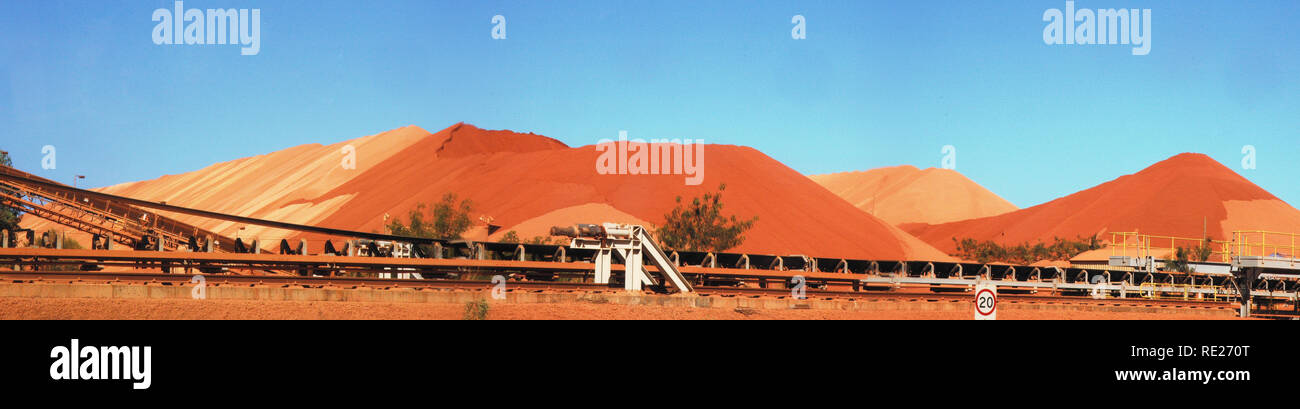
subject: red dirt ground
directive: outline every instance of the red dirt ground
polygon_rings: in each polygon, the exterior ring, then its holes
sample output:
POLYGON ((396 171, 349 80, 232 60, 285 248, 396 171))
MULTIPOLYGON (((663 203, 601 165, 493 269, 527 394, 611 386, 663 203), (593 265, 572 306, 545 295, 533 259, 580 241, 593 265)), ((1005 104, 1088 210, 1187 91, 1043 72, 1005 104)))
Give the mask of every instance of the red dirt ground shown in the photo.
MULTIPOLYGON (((464 317, 465 305, 457 304, 261 301, 229 300, 178 300, 30 298, 0 298, 0 319, 282 319, 431 319, 458 320, 464 317)), ((545 304, 490 304, 487 318, 494 320, 568 319, 667 320, 789 320, 867 319, 872 320, 971 320, 972 312, 932 311, 863 311, 758 309, 741 312, 731 309, 625 305, 574 302, 545 304)), ((1059 320, 1090 319, 1119 320, 1178 320, 1231 319, 1223 316, 1170 313, 1130 313, 1041 311, 1006 309, 997 313, 1000 320, 1042 319, 1059 320)))
MULTIPOLYGON (((728 145, 705 145, 702 185, 687 186, 683 175, 599 175, 595 169, 598 153, 594 145, 572 148, 546 136, 480 129, 468 124, 458 124, 433 134, 413 126, 326 146, 304 145, 260 156, 216 164, 195 172, 103 188, 106 192, 201 209, 276 220, 366 231, 383 231, 385 216, 404 218, 417 203, 437 203, 446 192, 474 201, 474 217, 487 216, 500 228, 490 239, 496 239, 520 223, 545 224, 599 223, 606 220, 588 220, 579 212, 557 212, 554 220, 534 219, 563 208, 602 203, 625 215, 652 223, 662 223, 678 195, 687 200, 726 184, 724 214, 760 218, 742 245, 732 251, 787 255, 802 254, 826 257, 950 260, 948 256, 886 222, 866 214, 794 170, 752 148, 728 145), (350 144, 357 148, 356 170, 340 168, 341 149, 350 144)), ((173 215, 181 220, 231 236, 258 237, 265 243, 274 243, 284 236, 295 242, 300 236, 281 231, 220 223, 173 215)), ((309 236, 311 251, 318 252, 324 237, 309 236)))
POLYGON ((1202 237, 1203 227, 1210 237, 1219 240, 1229 238, 1233 230, 1265 230, 1285 232, 1300 232, 1300 211, 1204 154, 1183 153, 1155 164, 1141 171, 1047 203, 996 216, 936 225, 907 224, 900 227, 942 250, 950 252, 956 250, 952 238, 972 238, 1008 244, 1051 242, 1054 237, 1070 238, 1100 235, 1102 239, 1109 240, 1108 232, 1138 231, 1147 234, 1195 238, 1202 237))

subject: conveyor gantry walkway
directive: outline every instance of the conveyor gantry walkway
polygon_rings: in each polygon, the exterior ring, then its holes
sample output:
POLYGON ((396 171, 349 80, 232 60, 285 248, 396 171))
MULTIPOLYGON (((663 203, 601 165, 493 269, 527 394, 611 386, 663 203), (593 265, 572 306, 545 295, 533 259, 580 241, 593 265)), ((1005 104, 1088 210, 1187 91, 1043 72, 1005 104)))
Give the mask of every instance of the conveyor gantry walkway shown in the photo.
POLYGON ((142 238, 148 236, 160 239, 164 249, 174 249, 188 245, 191 238, 201 241, 210 241, 215 251, 232 251, 234 244, 233 240, 213 232, 149 211, 65 185, 5 166, 0 166, 0 202, 41 218, 87 233, 107 239, 106 243, 117 243, 137 249, 142 238))
POLYGON ((1262 292, 1268 294, 1272 292, 1271 281, 1283 285, 1300 281, 1300 258, 1297 244, 1300 234, 1257 230, 1233 231, 1230 241, 1146 235, 1135 232, 1120 232, 1112 233, 1110 265, 1133 268, 1146 272, 1154 272, 1161 268, 1169 269, 1162 258, 1171 257, 1178 250, 1190 251, 1200 249, 1208 256, 1205 260, 1193 260, 1188 263, 1195 273, 1229 277, 1241 296, 1243 316, 1250 308, 1251 299, 1262 292))

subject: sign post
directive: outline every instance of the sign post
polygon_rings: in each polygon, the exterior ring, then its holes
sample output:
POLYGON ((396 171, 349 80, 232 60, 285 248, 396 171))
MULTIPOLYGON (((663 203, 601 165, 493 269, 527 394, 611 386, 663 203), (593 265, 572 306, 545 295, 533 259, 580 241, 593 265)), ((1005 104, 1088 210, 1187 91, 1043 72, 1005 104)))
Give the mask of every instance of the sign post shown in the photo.
POLYGON ((997 298, 996 285, 981 280, 975 287, 975 307, 974 320, 996 320, 997 312, 997 298))

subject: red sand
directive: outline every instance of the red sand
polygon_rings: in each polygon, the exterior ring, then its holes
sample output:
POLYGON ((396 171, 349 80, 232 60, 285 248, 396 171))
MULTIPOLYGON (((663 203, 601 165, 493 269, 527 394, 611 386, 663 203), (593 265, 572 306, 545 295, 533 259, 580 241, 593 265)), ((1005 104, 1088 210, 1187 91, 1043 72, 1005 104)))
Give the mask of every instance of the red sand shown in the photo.
POLYGON ((1141 171, 1047 203, 997 216, 935 225, 906 223, 902 228, 940 249, 951 252, 955 250, 954 238, 972 238, 1010 244, 1041 241, 1049 242, 1055 237, 1069 238, 1098 235, 1104 240, 1109 240, 1108 232, 1137 231, 1147 234, 1196 238, 1202 236, 1203 226, 1210 237, 1220 240, 1230 237, 1232 231, 1247 229, 1286 232, 1300 232, 1300 212, 1226 167, 1203 154, 1183 153, 1155 164, 1141 171))
MULTIPOLYGON (((217 300, 46 298, 0 298, 0 319, 333 319, 464 319, 465 304, 370 303, 352 302, 321 302, 217 300)), ((952 311, 868 311, 756 309, 739 312, 733 309, 603 304, 582 302, 541 304, 490 304, 487 318, 494 320, 539 319, 697 320, 746 319, 774 320, 782 319, 971 320, 973 313, 952 311)), ((1233 319, 1229 317, 1196 314, 1166 313, 1047 311, 1005 309, 998 312, 998 318, 1004 320, 1045 319, 1168 320, 1233 319)))
MULTIPOLYGON (((412 126, 328 146, 304 145, 265 155, 216 164, 194 172, 108 187, 101 190, 147 200, 165 200, 170 204, 269 219, 381 233, 385 215, 402 218, 418 203, 434 204, 447 192, 474 201, 474 218, 488 216, 501 228, 495 238, 522 223, 520 235, 528 239, 535 226, 550 223, 548 213, 590 204, 605 204, 586 222, 599 223, 603 213, 661 224, 679 196, 687 200, 726 184, 724 214, 760 218, 737 251, 786 255, 801 254, 827 257, 949 260, 948 256, 895 227, 860 210, 790 168, 752 148, 727 145, 705 145, 703 184, 687 187, 684 175, 598 175, 595 145, 571 148, 556 140, 539 135, 483 130, 467 124, 458 124, 433 134, 412 126), (341 169, 339 149, 346 144, 355 145, 358 157, 356 170, 341 169)), ((176 218, 231 236, 256 237, 270 243, 286 236, 295 241, 299 236, 282 231, 210 222, 183 215, 176 218)), ((557 212, 556 224, 575 223, 573 211, 557 212)))
POLYGON ((862 171, 815 175, 810 178, 857 207, 879 218, 896 225, 907 223, 920 223, 937 224, 997 215, 1017 210, 1016 206, 976 183, 955 170, 932 168, 922 170, 910 165, 904 165, 862 171))
MULTIPOLYGON (((323 225, 365 229, 380 229, 383 209, 394 215, 401 215, 418 202, 433 202, 445 192, 455 192, 476 202, 476 212, 489 215, 504 229, 553 210, 591 203, 605 203, 636 218, 659 224, 675 205, 674 197, 694 198, 726 182, 724 197, 725 213, 760 218, 744 244, 733 251, 884 259, 945 257, 941 253, 848 204, 790 168, 751 148, 726 145, 706 145, 704 156, 704 180, 700 186, 685 186, 683 175, 600 175, 594 170, 598 154, 594 146, 558 148, 522 153, 489 152, 450 158, 436 156, 446 138, 455 141, 475 138, 487 132, 468 125, 458 125, 426 138, 391 157, 373 169, 322 195, 326 197, 358 193, 348 205, 320 221, 323 225)), ((523 143, 535 144, 542 136, 514 134, 523 143)))
MULTIPOLYGON (((262 155, 213 164, 197 171, 174 175, 168 175, 152 180, 128 183, 97 189, 102 192, 199 208, 214 211, 295 223, 312 223, 345 203, 349 197, 341 196, 316 201, 319 194, 373 167, 391 154, 427 136, 427 132, 417 127, 410 126, 330 145, 308 144, 262 155), (355 169, 344 169, 341 165, 344 147, 349 145, 355 149, 355 169)), ((266 242, 277 241, 289 232, 250 225, 240 232, 242 226, 184 215, 164 213, 170 217, 230 236, 261 237, 266 242)), ((26 214, 21 222, 24 227, 70 229, 26 214)), ((83 233, 73 233, 74 237, 85 247, 89 247, 89 237, 83 233)))

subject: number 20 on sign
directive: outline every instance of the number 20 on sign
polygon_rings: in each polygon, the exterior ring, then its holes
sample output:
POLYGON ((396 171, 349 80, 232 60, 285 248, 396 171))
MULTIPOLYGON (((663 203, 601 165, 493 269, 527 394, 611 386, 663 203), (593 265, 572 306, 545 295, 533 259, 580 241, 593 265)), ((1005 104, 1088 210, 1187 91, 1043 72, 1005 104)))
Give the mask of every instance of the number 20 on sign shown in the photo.
POLYGON ((997 301, 996 286, 989 283, 982 282, 976 285, 974 302, 975 306, 974 317, 975 320, 996 320, 997 310, 997 301))

